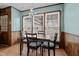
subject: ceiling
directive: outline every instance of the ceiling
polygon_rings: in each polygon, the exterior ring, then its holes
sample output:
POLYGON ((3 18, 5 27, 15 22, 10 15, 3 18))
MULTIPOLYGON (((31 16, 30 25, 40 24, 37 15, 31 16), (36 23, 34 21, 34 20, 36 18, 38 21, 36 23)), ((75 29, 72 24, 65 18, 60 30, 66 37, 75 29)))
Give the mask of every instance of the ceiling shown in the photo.
POLYGON ((0 3, 0 9, 7 7, 12 6, 21 11, 23 11, 29 9, 41 7, 50 5, 57 4, 55 3, 0 3))

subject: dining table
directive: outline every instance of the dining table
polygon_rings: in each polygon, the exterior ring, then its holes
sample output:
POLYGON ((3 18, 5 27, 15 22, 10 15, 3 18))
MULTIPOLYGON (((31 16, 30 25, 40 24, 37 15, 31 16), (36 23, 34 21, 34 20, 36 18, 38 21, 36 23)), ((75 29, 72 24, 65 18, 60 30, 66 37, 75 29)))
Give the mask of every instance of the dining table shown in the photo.
MULTIPOLYGON (((51 41, 51 42, 54 42, 52 40, 48 39, 48 38, 46 39, 46 37, 37 37, 36 39, 35 37, 28 37, 28 39, 31 39, 32 41, 38 41, 41 42, 41 44, 43 44, 43 42, 48 42, 48 56, 50 56, 49 42, 51 41)), ((20 55, 22 55, 22 51, 23 49, 22 48, 23 48, 23 40, 26 39, 26 37, 20 37, 20 55)), ((41 52, 41 55, 43 55, 43 48, 41 52)), ((41 47, 42 48, 42 47, 41 47)))

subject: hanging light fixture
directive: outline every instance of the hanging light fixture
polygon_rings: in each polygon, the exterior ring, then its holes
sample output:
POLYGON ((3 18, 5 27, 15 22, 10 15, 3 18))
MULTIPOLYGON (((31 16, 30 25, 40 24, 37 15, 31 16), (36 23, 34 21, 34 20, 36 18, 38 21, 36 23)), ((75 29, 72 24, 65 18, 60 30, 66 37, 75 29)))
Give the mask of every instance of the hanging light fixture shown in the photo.
POLYGON ((29 16, 33 16, 33 8, 31 8, 29 14, 29 16))
MULTIPOLYGON (((31 8, 29 14, 29 15, 31 18, 31 20, 30 21, 32 22, 32 26, 33 24, 33 8, 31 8)), ((32 27, 32 34, 33 32, 33 26, 32 27)))

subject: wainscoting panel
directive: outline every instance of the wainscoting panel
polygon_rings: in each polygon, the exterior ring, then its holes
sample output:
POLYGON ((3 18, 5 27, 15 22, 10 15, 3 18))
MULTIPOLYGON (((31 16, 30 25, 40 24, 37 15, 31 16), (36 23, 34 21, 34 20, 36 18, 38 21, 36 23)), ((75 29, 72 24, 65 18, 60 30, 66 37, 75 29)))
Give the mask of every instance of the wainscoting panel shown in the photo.
POLYGON ((20 37, 20 32, 12 32, 11 37, 12 35, 12 45, 18 42, 18 38, 20 37))
POLYGON ((65 48, 65 41, 64 36, 65 36, 64 32, 61 32, 60 35, 60 48, 66 49, 65 48))
POLYGON ((64 32, 66 33, 64 33, 65 35, 65 39, 64 37, 65 41, 65 49, 66 53, 70 56, 79 56, 79 36, 77 35, 72 34, 64 32))

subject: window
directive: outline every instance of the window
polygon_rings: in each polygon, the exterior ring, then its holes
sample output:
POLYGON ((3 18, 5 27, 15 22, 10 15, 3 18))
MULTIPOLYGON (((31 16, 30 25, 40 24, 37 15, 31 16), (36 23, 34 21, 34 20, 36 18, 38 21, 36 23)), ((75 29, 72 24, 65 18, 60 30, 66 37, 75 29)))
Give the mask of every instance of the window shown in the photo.
POLYGON ((44 35, 44 14, 37 14, 39 15, 34 15, 33 18, 33 32, 36 33, 43 33, 44 35))
POLYGON ((31 34, 32 30, 32 17, 30 16, 24 16, 23 19, 23 31, 25 31, 29 33, 30 32, 31 34))
POLYGON ((53 38, 55 32, 59 33, 58 34, 58 38, 57 41, 59 41, 60 29, 60 13, 58 12, 53 12, 51 13, 46 13, 45 16, 45 34, 47 38, 53 38))

